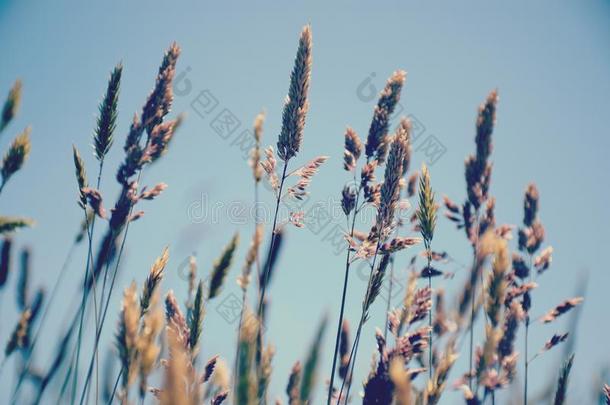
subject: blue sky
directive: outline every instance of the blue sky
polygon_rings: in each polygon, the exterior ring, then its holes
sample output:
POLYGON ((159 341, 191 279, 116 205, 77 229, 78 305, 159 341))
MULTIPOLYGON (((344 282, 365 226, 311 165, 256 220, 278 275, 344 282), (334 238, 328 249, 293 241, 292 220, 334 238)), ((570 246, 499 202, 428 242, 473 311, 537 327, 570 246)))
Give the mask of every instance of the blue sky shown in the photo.
MULTIPOLYGON (((17 244, 34 246, 34 285, 52 286, 82 215, 75 203, 76 190, 71 155, 72 143, 84 152, 91 173, 96 163, 88 152, 98 106, 111 68, 121 60, 124 66, 116 144, 110 153, 101 192, 112 202, 117 191, 113 173, 122 156, 120 147, 133 113, 139 111, 149 91, 164 50, 175 40, 184 49, 178 65, 183 92, 176 96, 174 111, 188 114, 167 156, 145 173, 143 184, 165 181, 170 186, 159 200, 144 205, 145 217, 130 229, 120 286, 143 281, 150 265, 165 245, 170 245, 171 259, 164 287, 183 295, 186 287, 177 270, 189 253, 196 252, 202 277, 206 275, 214 258, 236 230, 242 235, 242 247, 222 298, 210 304, 204 327, 203 356, 219 353, 232 361, 234 326, 223 319, 215 307, 239 288, 234 284, 253 228, 242 214, 253 198, 250 173, 236 140, 263 107, 267 113, 264 144, 274 144, 280 127, 282 106, 301 26, 311 22, 314 40, 311 100, 300 163, 321 154, 330 156, 311 186, 311 202, 336 198, 348 177, 341 169, 343 133, 348 124, 364 137, 375 105, 362 91, 370 83, 377 92, 394 69, 405 69, 408 73, 400 104, 425 127, 421 142, 433 135, 446 151, 431 167, 433 188, 461 202, 464 197, 463 160, 473 149, 475 110, 492 88, 499 88, 500 99, 494 142, 492 194, 496 197, 499 223, 520 223, 523 191, 530 180, 538 184, 541 194, 541 218, 547 229, 547 242, 555 248, 553 264, 534 296, 534 314, 542 313, 575 292, 579 280, 588 274, 587 294, 577 339, 572 388, 576 399, 590 394, 592 376, 610 362, 610 353, 601 337, 610 333, 607 319, 609 274, 606 269, 609 217, 607 211, 610 142, 607 129, 610 59, 610 2, 593 0, 576 2, 539 1, 438 3, 383 1, 374 3, 312 1, 299 3, 110 1, 84 5, 78 2, 0 1, 0 47, 4 55, 0 72, 0 94, 6 93, 17 77, 25 83, 21 113, 0 139, 4 151, 13 135, 31 123, 33 150, 26 167, 7 185, 0 199, 1 214, 25 214, 37 220, 37 227, 18 233, 17 244), (213 117, 226 108, 240 124, 225 140, 214 131, 213 117), (219 102, 213 114, 200 116, 190 104, 205 91, 219 102), (198 207, 217 208, 217 221, 203 215, 198 207)), ((326 336, 321 378, 328 378, 343 274, 343 255, 335 255, 325 236, 331 227, 318 232, 290 227, 270 292, 272 301, 269 330, 277 351, 270 393, 282 396, 291 363, 304 357, 319 318, 326 312, 332 321, 326 336)), ((74 299, 86 252, 77 251, 54 309, 49 334, 57 334, 74 299)), ((469 251, 462 234, 441 218, 434 245, 467 264, 469 251)), ((375 327, 383 322, 384 305, 378 303, 363 335, 357 382, 367 374, 375 327)), ((532 368, 533 388, 540 387, 561 358, 560 350, 536 361, 532 368)), ((352 276, 347 315, 353 322, 357 320, 365 282, 352 276)), ((554 327, 536 325, 531 334, 532 347, 539 347, 554 331, 566 328, 565 319, 554 327)), ((2 292, 2 325, 12 325, 16 319, 13 293, 2 292)), ((460 288, 465 272, 446 282, 450 297, 460 288)), ((104 346, 110 350, 114 318, 104 334, 104 346)), ((413 168, 427 159, 422 150, 415 151, 413 168)), ((38 353, 41 363, 53 352, 51 345, 38 353)), ((6 369, 0 384, 4 392, 11 380, 6 369)), ((116 314, 120 297, 116 292, 111 314, 116 314)), ((271 204, 272 195, 262 190, 263 202, 271 204)), ((405 277, 403 256, 400 277, 405 277)), ((10 327, 2 327, 2 340, 10 327)))

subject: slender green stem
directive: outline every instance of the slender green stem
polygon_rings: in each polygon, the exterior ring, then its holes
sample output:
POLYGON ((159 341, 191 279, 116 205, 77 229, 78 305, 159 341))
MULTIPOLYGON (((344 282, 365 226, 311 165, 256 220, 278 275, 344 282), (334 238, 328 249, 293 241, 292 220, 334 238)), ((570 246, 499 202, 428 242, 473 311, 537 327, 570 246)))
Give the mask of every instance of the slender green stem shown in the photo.
MULTIPOLYGON (((264 300, 267 286, 271 263, 271 255, 272 255, 276 239, 276 230, 279 211, 279 206, 281 201, 283 188, 286 177, 288 161, 284 161, 282 175, 276 200, 276 204, 274 217, 271 240, 267 256, 267 265, 265 269, 263 269, 262 281, 262 285, 260 293, 257 313, 259 318, 261 321, 261 326, 264 325, 262 317, 263 313, 264 300)), ((259 330, 262 330, 262 326, 259 330)))
MULTIPOLYGON (((77 348, 75 362, 74 366, 75 370, 73 374, 71 404, 74 405, 78 379, 78 371, 79 367, 82 338, 84 315, 86 311, 87 297, 88 299, 87 284, 89 278, 92 259, 92 239, 95 223, 95 215, 92 219, 90 228, 85 206, 85 217, 87 229, 88 241, 88 250, 86 262, 86 270, 83 285, 83 289, 79 324, 77 342, 77 348)), ((95 277, 91 272, 93 280, 95 277)), ((97 318, 97 310, 96 312, 96 320, 97 318)))
MULTIPOLYGON (((331 405, 332 394, 334 387, 334 380, 339 349, 341 332, 345 307, 346 295, 348 284, 351 261, 351 251, 349 245, 347 249, 343 288, 342 293, 340 312, 337 329, 331 374, 330 382, 327 401, 327 405, 331 405)), ((355 208, 353 215, 350 233, 350 237, 353 237, 355 227, 355 223, 358 212, 357 208, 355 208)), ((354 206, 358 208, 358 204, 361 188, 359 187, 354 206)), ((346 374, 345 379, 348 379, 350 376, 346 374)))
POLYGON ((385 324, 383 329, 384 331, 384 340, 388 341, 387 340, 387 336, 389 319, 389 315, 391 308, 391 302, 393 286, 394 276, 394 256, 390 260, 390 268, 389 289, 387 299, 385 324))
MULTIPOLYGON (((83 284, 83 292, 81 304, 82 309, 80 317, 77 344, 77 351, 75 363, 75 370, 73 378, 73 388, 71 400, 71 404, 74 405, 78 379, 78 371, 80 359, 80 354, 82 342, 82 331, 84 315, 86 311, 87 297, 88 299, 87 285, 89 278, 89 271, 90 267, 93 263, 93 251, 92 244, 96 217, 94 215, 91 221, 91 228, 89 225, 86 208, 86 205, 83 209, 87 228, 88 242, 88 250, 86 263, 87 267, 83 284)), ((94 298, 94 311, 96 331, 99 325, 98 322, 97 299, 95 274, 91 273, 92 285, 94 298)), ((103 172, 104 159, 102 158, 99 165, 96 186, 96 190, 100 188, 102 172, 103 172)), ((98 391, 98 373, 96 376, 96 395, 98 391)))
MULTIPOLYGON (((526 314, 525 321, 525 328, 524 351, 525 354, 524 359, 524 402, 523 400, 524 405, 527 405, 528 393, 528 370, 529 366, 528 355, 528 341, 530 320, 529 313, 529 307, 526 314)), ((530 282, 532 279, 532 274, 533 270, 532 266, 533 262, 532 258, 532 254, 530 252, 529 257, 529 273, 530 282)))
MULTIPOLYGON (((123 373, 123 369, 121 366, 121 369, 117 377, 113 387, 113 390, 109 399, 108 404, 108 405, 112 404, 114 398, 119 384, 119 382, 123 373)), ((142 400, 144 399, 143 397, 142 400)))
MULTIPOLYGON (((429 372, 429 380, 432 380, 433 362, 433 343, 432 338, 433 340, 432 325, 432 304, 429 311, 429 329, 430 327, 429 334, 429 366, 428 364, 429 372)), ((429 273, 428 280, 428 287, 430 291, 431 295, 431 300, 433 301, 431 274, 429 273)), ((430 272, 431 260, 431 255, 429 250, 428 252, 428 271, 430 272)))
MULTIPOLYGON (((478 278, 474 277, 473 286, 472 285, 473 291, 471 301, 470 339, 469 352, 469 368, 468 372, 469 380, 469 389, 472 390, 473 374, 472 376, 473 364, 474 340, 474 328, 476 300, 476 295, 477 279, 478 278)), ((474 228, 474 237, 475 239, 473 249, 473 267, 472 271, 475 271, 474 266, 476 266, 478 250, 479 234, 479 208, 475 209, 474 228)))
MULTIPOLYGON (((357 330, 356 338, 352 347, 352 353, 349 360, 348 364, 350 368, 349 377, 349 381, 347 385, 346 396, 346 402, 349 397, 349 394, 351 387, 353 372, 357 356, 359 346, 359 342, 361 333, 365 320, 366 312, 363 307, 357 330)), ((381 242, 380 238, 377 243, 371 266, 371 271, 369 276, 369 280, 367 286, 367 293, 364 300, 367 300, 369 291, 371 287, 372 277, 374 270, 381 242)), ((345 384, 345 380, 344 380, 341 391, 339 396, 342 397, 343 385, 345 384)))
MULTIPOLYGON (((121 259, 128 233, 130 222, 128 222, 126 226, 124 234, 114 268, 107 298, 105 304, 103 304, 103 313, 101 319, 99 328, 97 328, 94 344, 94 352, 90 361, 84 387, 81 396, 80 404, 83 404, 85 393, 90 380, 95 358, 98 348, 102 330, 104 325, 112 295, 121 259)), ((131 205, 129 217, 130 215, 133 208, 133 204, 131 205)), ((106 268, 111 264, 107 261, 106 268)))
POLYGON ((525 326, 525 330, 524 353, 525 353, 524 360, 525 358, 524 365, 524 397, 523 401, 524 405, 526 405, 528 396, 528 368, 529 364, 528 359, 528 345, 529 323, 529 316, 526 315, 525 326))
POLYGON ((239 363, 240 349, 241 329, 243 321, 244 309, 246 302, 246 291, 243 291, 242 300, 242 307, 240 313, 239 321, 237 331, 237 340, 235 356, 234 362, 233 377, 234 385, 236 394, 237 390, 238 370, 239 363))

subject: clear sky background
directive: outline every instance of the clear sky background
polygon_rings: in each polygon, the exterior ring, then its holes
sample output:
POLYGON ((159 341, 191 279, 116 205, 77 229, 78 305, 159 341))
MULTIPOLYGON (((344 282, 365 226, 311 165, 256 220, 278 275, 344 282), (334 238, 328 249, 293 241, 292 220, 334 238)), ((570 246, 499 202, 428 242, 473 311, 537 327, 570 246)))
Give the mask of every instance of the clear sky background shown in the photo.
MULTIPOLYGON (((532 315, 539 315, 574 293, 587 274, 586 299, 576 337, 576 358, 570 386, 572 399, 590 401, 595 377, 610 361, 606 336, 610 335, 607 260, 609 218, 608 201, 610 86, 610 2, 589 0, 576 2, 536 1, 495 2, 473 1, 456 3, 391 1, 367 2, 170 2, 148 1, 64 2, 0 1, 0 93, 5 96, 16 77, 24 82, 22 111, 0 139, 2 151, 21 128, 32 124, 32 154, 26 166, 9 183, 0 197, 0 213, 32 216, 38 225, 17 234, 16 244, 33 246, 34 285, 52 287, 83 214, 77 206, 71 144, 83 151, 91 174, 96 163, 89 151, 97 110, 111 68, 121 60, 124 65, 116 143, 110 153, 101 189, 109 204, 118 193, 113 174, 122 156, 121 148, 132 114, 139 111, 152 85, 164 51, 173 40, 183 48, 177 71, 185 74, 173 110, 189 114, 165 158, 145 173, 143 184, 168 183, 169 187, 159 200, 142 205, 146 217, 131 226, 119 285, 120 290, 133 279, 141 285, 153 261, 168 244, 172 254, 163 288, 184 296, 186 285, 178 270, 188 255, 196 251, 201 276, 206 277, 215 257, 234 232, 239 230, 243 242, 223 295, 207 309, 202 344, 203 358, 217 353, 232 362, 236 325, 223 320, 216 308, 224 298, 240 292, 235 283, 252 231, 252 218, 244 218, 242 207, 251 205, 253 196, 250 171, 235 140, 263 107, 267 111, 264 144, 275 144, 281 121, 281 111, 301 27, 311 22, 314 40, 311 103, 299 163, 318 155, 331 156, 311 185, 311 202, 336 198, 349 176, 342 169, 343 132, 348 124, 365 137, 375 104, 363 89, 380 91, 386 78, 397 68, 409 72, 401 100, 405 114, 411 114, 426 127, 421 140, 433 134, 447 151, 431 166, 433 188, 461 202, 464 198, 463 159, 474 150, 475 111, 491 89, 498 88, 500 96, 494 140, 492 193, 497 199, 497 222, 518 224, 522 217, 522 194, 528 182, 536 181, 541 193, 541 218, 547 229, 547 242, 555 248, 553 264, 534 294, 532 315), (220 137, 210 125, 215 115, 226 107, 241 124, 227 140, 220 137), (217 99, 218 105, 212 115, 200 117, 190 103, 205 89, 217 99), (219 205, 217 221, 206 214, 219 205)), ((328 379, 340 300, 344 255, 335 256, 332 245, 324 237, 334 224, 344 224, 340 216, 318 234, 309 229, 288 228, 285 246, 273 280, 268 335, 277 348, 270 393, 282 397, 292 362, 303 359, 321 316, 330 316, 320 371, 321 380, 328 379)), ((46 341, 36 355, 45 368, 68 311, 73 311, 86 253, 82 247, 74 257, 47 325, 46 341)), ((461 263, 469 263, 469 249, 462 233, 441 218, 434 247, 447 251, 461 263)), ((354 388, 367 374, 374 343, 374 327, 383 324, 385 303, 378 302, 364 331, 354 388)), ((533 393, 557 373, 563 350, 556 350, 533 363, 531 373, 533 393)), ((1 298, 1 340, 6 340, 16 320, 13 274, 1 298)), ((366 282, 352 276, 346 316, 356 323, 366 282)), ((533 352, 554 332, 567 328, 566 318, 551 326, 534 325, 530 333, 533 352)), ((102 348, 110 351, 120 296, 116 289, 102 348)), ((457 275, 446 282, 451 304, 467 273, 454 264, 446 267, 457 275)), ((12 383, 12 361, 0 377, 0 391, 6 393, 12 383)), ((398 277, 404 281, 408 255, 401 256, 398 277)), ((421 150, 414 153, 414 169, 427 158, 421 150)), ((450 379, 454 380, 467 362, 463 357, 450 379)), ((263 200, 270 206, 273 196, 263 190, 263 200)), ((460 396, 450 393, 444 403, 460 396)), ((314 403, 323 402, 320 390, 314 403)))

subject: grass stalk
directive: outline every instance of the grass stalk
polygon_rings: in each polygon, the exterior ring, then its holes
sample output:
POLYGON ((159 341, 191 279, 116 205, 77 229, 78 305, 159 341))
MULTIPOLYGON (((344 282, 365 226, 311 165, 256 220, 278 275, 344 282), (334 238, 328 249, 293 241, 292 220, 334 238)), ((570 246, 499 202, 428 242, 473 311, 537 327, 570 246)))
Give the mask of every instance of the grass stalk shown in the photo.
MULTIPOLYGON (((473 328, 475 319, 476 299, 476 290, 477 284, 475 279, 473 286, 473 291, 471 301, 471 316, 470 325, 469 352, 469 369, 468 373, 469 379, 469 389, 472 390, 473 375, 472 374, 473 366, 474 344, 474 328, 473 328)), ((475 239, 473 249, 473 267, 476 266, 477 256, 478 252, 479 232, 479 211, 478 207, 475 211, 474 226, 474 231, 475 239)))
POLYGON ((285 181, 287 177, 286 173, 287 173, 288 160, 285 160, 283 166, 282 174, 277 196, 273 223, 271 240, 267 256, 267 268, 263 269, 262 282, 258 305, 257 313, 261 323, 261 328, 258 329, 263 330, 264 320, 262 319, 263 313, 264 300, 269 277, 271 262, 271 257, 276 239, 277 222, 279 211, 279 206, 281 201, 283 188, 285 181))
MULTIPOLYGON (((339 349, 341 330, 343 322, 347 289, 348 286, 349 274, 351 263, 351 251, 348 245, 346 257, 344 280, 342 294, 341 304, 334 350, 329 389, 327 401, 327 405, 331 405, 332 393, 334 386, 334 380, 339 349)), ((358 210, 358 204, 361 189, 359 187, 355 202, 355 207, 351 224, 350 237, 353 237, 358 210)), ((349 378, 349 374, 346 378, 349 378)))
MULTIPOLYGON (((81 308, 78 332, 77 345, 77 350, 75 364, 75 371, 73 375, 72 394, 71 404, 74 405, 78 379, 78 373, 80 358, 80 354, 82 342, 82 331, 84 316, 86 309, 88 293, 87 285, 89 278, 89 270, 93 263, 93 250, 92 245, 96 216, 94 215, 91 220, 91 225, 89 228, 89 221, 87 216, 86 205, 83 209, 87 228, 88 244, 88 248, 85 277, 83 283, 83 293, 81 303, 81 308)), ((91 272, 94 306, 94 314, 96 329, 99 329, 96 284, 96 276, 91 272)), ((101 182, 101 178, 103 170, 104 161, 103 156, 99 165, 96 185, 96 189, 99 190, 101 182)), ((98 378, 100 370, 96 370, 96 395, 99 390, 99 383, 98 378)), ((94 352, 97 354, 97 350, 94 352)), ((96 399, 97 402, 97 394, 96 399)))

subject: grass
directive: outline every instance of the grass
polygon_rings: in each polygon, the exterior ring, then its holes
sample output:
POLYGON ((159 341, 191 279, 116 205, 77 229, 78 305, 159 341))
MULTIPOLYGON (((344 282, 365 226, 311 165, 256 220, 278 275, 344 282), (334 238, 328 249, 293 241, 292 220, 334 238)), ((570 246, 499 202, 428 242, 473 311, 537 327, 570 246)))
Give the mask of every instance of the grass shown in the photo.
MULTIPOLYGON (((432 174, 424 164, 420 172, 410 172, 412 129, 410 119, 399 117, 394 131, 392 118, 406 81, 405 71, 394 71, 379 95, 365 141, 349 126, 344 133, 343 167, 354 183, 340 190, 345 223, 345 264, 342 283, 336 286, 337 311, 310 325, 312 343, 287 376, 274 374, 274 336, 266 334, 270 285, 287 226, 305 227, 303 212, 292 211, 285 218, 280 203, 307 199, 309 185, 329 157, 322 155, 298 165, 309 107, 313 46, 312 28, 306 25, 300 33, 276 147, 263 148, 263 129, 266 113, 258 114, 253 123, 253 148, 250 155, 255 206, 260 200, 260 182, 268 182, 275 201, 272 225, 266 232, 261 218, 256 218, 237 281, 243 293, 235 340, 222 352, 203 360, 201 345, 216 329, 206 324, 206 312, 222 295, 240 253, 239 236, 236 232, 214 262, 205 265, 210 274, 201 278, 194 257, 189 262, 188 293, 183 301, 163 284, 170 256, 168 247, 153 261, 147 278, 119 287, 116 282, 131 223, 142 217, 141 202, 162 198, 166 183, 141 188, 142 172, 166 154, 183 117, 169 118, 173 101, 173 81, 181 49, 173 43, 164 54, 150 94, 129 128, 123 146, 124 157, 115 172, 120 192, 111 207, 102 187, 105 157, 118 138, 115 134, 123 65, 113 68, 101 103, 92 139, 97 167, 95 188, 87 180, 88 157, 72 147, 77 190, 74 196, 85 218, 47 299, 41 287, 33 293, 34 269, 30 269, 29 248, 21 248, 21 268, 17 281, 18 321, 8 333, 0 373, 8 374, 7 364, 16 357, 16 383, 7 401, 24 404, 32 395, 33 403, 107 403, 158 402, 162 404, 267 404, 270 400, 270 379, 286 379, 286 403, 296 405, 325 402, 339 405, 361 401, 352 392, 355 371, 367 366, 357 359, 362 340, 374 337, 377 345, 374 361, 363 385, 363 404, 438 404, 445 396, 449 383, 461 391, 467 404, 495 403, 499 391, 519 390, 524 404, 530 401, 529 374, 537 359, 575 335, 575 331, 555 331, 546 342, 530 342, 530 329, 553 323, 583 302, 582 296, 565 299, 539 317, 531 317, 534 290, 551 273, 552 247, 543 245, 548 238, 540 217, 540 192, 533 182, 526 187, 523 198, 523 218, 512 240, 513 227, 497 222, 492 187, 494 129, 499 100, 498 91, 492 90, 479 107, 475 117, 474 152, 465 159, 465 201, 459 205, 445 195, 442 206, 438 200, 432 174), (38 363, 33 354, 42 340, 51 345, 45 328, 57 315, 50 310, 75 249, 87 249, 82 282, 66 328, 48 365, 38 363), (456 284, 447 265, 451 257, 435 238, 441 207, 448 222, 454 223, 472 249, 472 264, 452 306, 445 291, 456 284), (111 344, 101 340, 111 302, 117 301, 116 288, 123 289, 113 352, 121 368, 100 373, 99 352, 111 344), (369 274, 358 319, 349 321, 345 311, 351 273, 355 262, 364 262, 369 274), (375 305, 385 284, 392 290, 395 271, 401 273, 402 263, 407 263, 407 287, 397 308, 388 297, 384 305, 375 305), (374 332, 368 323, 374 310, 384 314, 385 324, 374 332), (358 218, 363 209, 372 207, 376 214, 364 230, 358 218), (335 326, 334 347, 324 347, 328 326, 335 326), (401 209, 411 201, 417 207, 410 217, 403 217, 401 209), (467 358, 468 369, 456 370, 458 356, 467 358), (93 305, 93 331, 89 333, 90 300, 93 305), (325 387, 323 399, 316 398, 317 385, 325 387), (234 356, 231 371, 222 358, 234 356), (517 349, 519 336, 523 335, 522 354, 517 349), (541 348, 532 356, 528 355, 533 344, 541 348), (82 342, 92 337, 91 350, 82 342), (100 222, 104 231, 93 232, 100 222)), ((0 216, 0 232, 3 238, 0 256, 0 295, 12 279, 14 234, 34 222, 28 218, 0 216)), ((0 195, 26 164, 32 145, 29 126, 10 143, 2 161, 0 195)), ((22 100, 22 84, 18 80, 9 91, 0 122, 0 135, 9 130, 22 100)), ((560 377, 545 399, 561 405, 569 394, 568 381, 574 357, 573 353, 559 370, 548 370, 560 377)), ((610 387, 599 387, 608 402, 610 387)))

